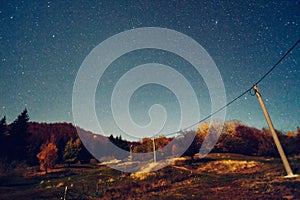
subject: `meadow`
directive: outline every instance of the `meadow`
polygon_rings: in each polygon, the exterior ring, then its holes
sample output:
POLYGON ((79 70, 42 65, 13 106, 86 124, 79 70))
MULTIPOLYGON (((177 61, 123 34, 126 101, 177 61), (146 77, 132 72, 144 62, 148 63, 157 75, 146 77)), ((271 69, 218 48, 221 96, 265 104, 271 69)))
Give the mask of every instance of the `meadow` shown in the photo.
MULTIPOLYGON (((6 174, 2 174, 0 178, 0 199, 17 199, 21 197, 25 199, 139 199, 252 199, 300 199, 300 177, 294 178, 284 178, 285 171, 279 158, 248 156, 236 154, 213 153, 208 155, 203 159, 197 159, 193 161, 188 157, 183 157, 178 159, 171 165, 157 171, 145 173, 126 173, 115 170, 99 163, 89 164, 73 164, 69 167, 65 165, 58 165, 46 174, 39 171, 37 167, 31 167, 25 168, 19 167, 6 174)), ((300 156, 288 157, 295 174, 300 172, 300 156)))

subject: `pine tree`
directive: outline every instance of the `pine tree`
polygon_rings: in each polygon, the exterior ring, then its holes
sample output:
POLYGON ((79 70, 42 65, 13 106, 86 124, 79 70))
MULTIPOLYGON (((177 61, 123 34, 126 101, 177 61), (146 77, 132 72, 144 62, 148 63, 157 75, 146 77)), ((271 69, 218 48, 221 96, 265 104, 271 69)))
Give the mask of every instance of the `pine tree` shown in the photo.
POLYGON ((4 116, 0 121, 0 136, 2 136, 6 134, 8 133, 6 133, 7 131, 6 116, 4 116))
POLYGON ((11 125, 10 136, 9 134, 10 140, 10 150, 9 155, 10 153, 10 158, 16 160, 26 160, 26 151, 27 141, 26 141, 28 137, 29 118, 28 113, 26 107, 24 110, 11 125))
POLYGON ((7 152, 7 143, 8 145, 7 138, 7 130, 6 117, 4 116, 0 121, 0 157, 2 158, 6 156, 7 152))

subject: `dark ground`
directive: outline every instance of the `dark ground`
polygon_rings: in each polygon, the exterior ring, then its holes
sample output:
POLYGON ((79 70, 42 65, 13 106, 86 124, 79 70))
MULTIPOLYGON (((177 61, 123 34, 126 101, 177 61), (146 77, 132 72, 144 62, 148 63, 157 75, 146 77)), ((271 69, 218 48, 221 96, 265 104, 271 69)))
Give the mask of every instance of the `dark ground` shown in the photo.
MULTIPOLYGON (((144 174, 130 174, 121 172, 104 166, 92 165, 74 165, 69 169, 65 169, 64 166, 58 166, 48 174, 37 172, 36 168, 19 168, 9 173, 1 174, 0 181, 0 199, 62 199, 67 185, 67 199, 300 199, 300 177, 294 178, 284 178, 285 171, 281 163, 280 159, 274 158, 251 157, 247 156, 232 154, 210 154, 204 159, 193 162, 187 158, 178 160, 174 165, 166 167, 157 171, 144 174)), ((295 173, 300 174, 300 157, 295 156, 289 158, 291 166, 295 173)))

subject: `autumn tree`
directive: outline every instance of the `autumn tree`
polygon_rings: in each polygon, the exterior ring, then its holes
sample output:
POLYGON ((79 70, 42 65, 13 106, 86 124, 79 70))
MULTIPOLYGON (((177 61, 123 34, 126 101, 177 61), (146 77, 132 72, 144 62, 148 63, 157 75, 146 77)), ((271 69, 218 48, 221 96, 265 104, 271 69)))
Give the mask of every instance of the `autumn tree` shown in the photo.
POLYGON ((237 137, 236 129, 240 126, 244 126, 243 125, 240 121, 234 120, 233 121, 229 121, 224 124, 224 127, 220 136, 217 143, 216 144, 214 150, 215 152, 228 153, 239 153, 239 147, 236 145, 239 144, 242 139, 239 137, 237 137))
POLYGON ((172 152, 172 148, 171 146, 167 147, 167 145, 173 140, 169 138, 168 138, 165 136, 162 135, 156 138, 155 139, 155 145, 156 151, 158 151, 157 153, 161 155, 161 156, 170 154, 172 152))
POLYGON ((200 123, 197 129, 197 133, 203 140, 201 147, 199 152, 201 157, 204 155, 205 155, 211 151, 214 150, 215 145, 218 140, 219 136, 222 131, 224 125, 224 121, 214 120, 209 123, 211 124, 205 123, 200 123))
POLYGON ((168 145, 171 140, 169 139, 165 136, 162 135, 156 138, 155 139, 156 150, 164 148, 167 144, 168 145))
POLYGON ((54 168, 54 167, 56 163, 57 157, 58 159, 57 152, 58 150, 55 144, 51 142, 49 142, 47 143, 42 145, 41 147, 41 151, 37 154, 37 158, 39 159, 40 167, 40 169, 46 173, 48 172, 48 169, 54 168))
POLYGON ((282 145, 284 149, 286 154, 289 155, 294 155, 299 154, 300 150, 299 148, 300 144, 298 139, 297 141, 297 136, 296 132, 290 131, 289 132, 288 131, 284 137, 284 139, 282 145))
POLYGON ((259 144, 258 135, 259 137, 259 130, 243 125, 241 125, 236 128, 236 133, 235 138, 236 136, 235 145, 235 152, 233 153, 238 153, 246 155, 256 155, 258 154, 259 144))
POLYGON ((68 164, 68 166, 75 161, 78 157, 79 153, 81 149, 81 142, 79 138, 77 138, 74 142, 72 138, 67 142, 67 143, 65 147, 63 157, 63 161, 68 164))
POLYGON ((197 134, 201 135, 201 136, 205 137, 208 132, 210 127, 208 123, 204 122, 205 123, 200 123, 197 128, 197 134))
POLYGON ((135 146, 133 152, 138 153, 145 153, 152 152, 153 150, 153 142, 151 138, 145 138, 147 137, 143 138, 140 145, 135 146))
POLYGON ((223 130, 217 143, 215 146, 215 150, 218 152, 232 152, 235 148, 235 139, 237 134, 236 133, 236 128, 243 125, 242 122, 241 122, 237 120, 233 120, 231 121, 227 121, 224 125, 223 130))

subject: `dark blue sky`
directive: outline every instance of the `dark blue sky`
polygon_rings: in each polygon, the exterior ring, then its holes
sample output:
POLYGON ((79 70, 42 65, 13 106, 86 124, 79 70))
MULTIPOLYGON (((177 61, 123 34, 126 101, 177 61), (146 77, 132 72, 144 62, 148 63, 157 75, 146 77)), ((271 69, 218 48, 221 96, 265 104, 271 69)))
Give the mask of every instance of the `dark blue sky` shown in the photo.
MULTIPOLYGON (((267 71, 300 36, 299 1, 210 1, 70 1, 66 2, 56 1, 1 1, 0 6, 0 65, 0 116, 6 115, 9 123, 27 106, 32 121, 47 122, 73 122, 72 111, 72 91, 77 72, 82 62, 92 49, 109 37, 126 30, 143 27, 161 27, 175 30, 190 36, 206 49, 215 62, 223 78, 228 102, 252 85, 267 71)), ((201 116, 204 117, 210 113, 210 101, 203 79, 196 75, 194 69, 181 59, 169 53, 156 50, 141 50, 117 59, 108 70, 98 86, 95 105, 100 123, 104 123, 106 132, 116 132, 109 106, 113 85, 123 73, 135 66, 151 62, 162 63, 173 67, 189 79, 199 99, 201 116)), ((300 108, 300 89, 299 45, 292 52, 259 86, 276 128, 284 131, 295 130, 300 124, 299 118, 300 108)), ((153 84, 139 89, 134 95, 130 104, 133 119, 138 123, 144 124, 148 122, 147 110, 153 103, 160 103, 165 106, 168 113, 167 131, 173 131, 172 124, 177 123, 180 112, 176 98, 166 89, 153 84)), ((238 119, 249 125, 260 128, 266 125, 264 118, 256 98, 250 95, 245 96, 227 108, 227 120, 238 119)), ((94 127, 83 127, 89 130, 95 130, 94 127)))

